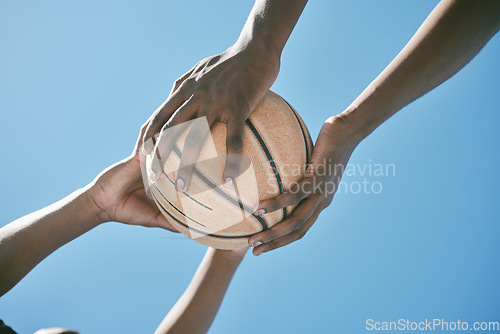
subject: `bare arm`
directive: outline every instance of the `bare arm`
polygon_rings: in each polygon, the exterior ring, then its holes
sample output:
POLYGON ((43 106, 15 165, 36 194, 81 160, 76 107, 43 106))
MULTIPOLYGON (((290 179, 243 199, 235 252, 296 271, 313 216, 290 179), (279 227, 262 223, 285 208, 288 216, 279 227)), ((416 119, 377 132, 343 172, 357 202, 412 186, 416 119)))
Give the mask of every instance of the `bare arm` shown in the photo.
POLYGON ((243 49, 247 47, 256 47, 262 50, 268 50, 280 55, 308 0, 256 0, 251 12, 234 47, 243 49))
POLYGON ((0 229, 0 272, 2 272, 0 283, 0 295, 4 294, 9 290, 33 268, 41 261, 56 249, 88 231, 100 223, 98 213, 92 207, 85 194, 85 190, 78 190, 58 202, 40 210, 18 219, 0 229))
POLYGON ((231 280, 247 249, 230 251, 209 248, 204 257, 191 282, 183 294, 160 324, 155 333, 158 334, 190 333, 194 334, 201 333, 206 333, 210 327, 216 315, 231 280))
MULTIPOLYGON (((152 200, 147 197, 144 188, 141 172, 138 146, 137 144, 131 156, 105 170, 88 186, 47 207, 18 219, 0 229, 0 296, 6 293, 13 287, 41 261, 58 248, 106 221, 115 221, 130 224, 164 228, 174 230, 168 222, 161 214, 152 200)), ((146 126, 142 127, 142 134, 146 126)))
POLYGON ((299 203, 290 217, 268 230, 252 236, 249 241, 250 245, 257 246, 253 252, 257 255, 284 246, 301 238, 315 222, 321 211, 330 204, 337 189, 345 167, 353 151, 361 141, 392 115, 448 79, 464 67, 486 44, 500 29, 500 1, 494 0, 471 1, 467 0, 443 0, 437 5, 405 47, 371 84, 366 88, 344 112, 327 120, 321 130, 315 145, 311 164, 307 169, 305 177, 298 186, 291 191, 275 198, 261 203, 258 208, 264 212, 268 212, 299 203), (334 172, 328 175, 325 170, 334 172), (322 185, 313 189, 313 185, 322 185))
POLYGON ((500 27, 500 1, 492 0, 471 1, 467 0, 444 0, 439 3, 404 48, 380 74, 355 100, 340 116, 345 117, 352 125, 360 139, 369 135, 373 130, 398 111, 447 80, 463 68, 467 63, 473 59, 486 44, 498 31, 500 27))

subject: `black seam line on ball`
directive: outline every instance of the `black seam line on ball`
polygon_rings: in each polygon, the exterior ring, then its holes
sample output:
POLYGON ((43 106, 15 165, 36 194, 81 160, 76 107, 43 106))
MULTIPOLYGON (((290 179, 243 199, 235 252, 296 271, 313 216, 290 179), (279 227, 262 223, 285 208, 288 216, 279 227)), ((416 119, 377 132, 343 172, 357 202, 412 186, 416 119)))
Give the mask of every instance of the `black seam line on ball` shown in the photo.
MULTIPOLYGON (((254 215, 252 210, 244 205, 240 201, 233 198, 221 190, 196 168, 193 168, 194 173, 206 184, 212 189, 219 193, 220 195, 228 200, 235 205, 239 207, 243 210, 249 213, 260 223, 262 227, 262 232, 268 229, 267 223, 262 217, 254 215)), ((173 150, 180 159, 182 154, 175 144, 173 150)))
MULTIPOLYGON (((280 194, 284 194, 284 189, 282 181, 278 170, 271 154, 269 150, 261 136, 256 128, 250 120, 251 119, 247 119, 246 122, 252 132, 258 141, 267 158, 272 170, 274 174, 280 190, 280 194)), ((284 219, 287 215, 287 209, 285 206, 283 209, 283 217, 284 219)))
MULTIPOLYGON (((210 207, 200 202, 188 194, 189 193, 183 192, 184 196, 185 195, 192 200, 198 204, 210 210, 211 211, 213 211, 214 210, 210 207)), ((171 180, 169 176, 163 171, 162 170, 163 175, 171 182, 171 184, 175 186, 175 184, 173 180, 171 180)))
POLYGON ((174 220, 181 225, 190 230, 192 230, 206 236, 215 237, 213 238, 231 239, 248 238, 255 234, 252 234, 245 235, 239 236, 227 236, 223 235, 211 234, 201 231, 190 226, 189 226, 178 219, 171 214, 166 209, 158 200, 154 194, 153 192, 151 193, 162 210, 165 213, 174 220))
POLYGON ((166 197, 160 190, 154 182, 154 185, 157 190, 162 197, 177 211, 181 214, 188 219, 201 226, 206 227, 205 225, 199 222, 188 216, 169 201, 166 197))
POLYGON ((286 103, 293 113, 299 125, 302 132, 305 145, 306 155, 306 165, 309 165, 309 153, 307 137, 301 122, 300 121, 299 117, 292 106, 284 99, 282 98, 285 103, 286 103))

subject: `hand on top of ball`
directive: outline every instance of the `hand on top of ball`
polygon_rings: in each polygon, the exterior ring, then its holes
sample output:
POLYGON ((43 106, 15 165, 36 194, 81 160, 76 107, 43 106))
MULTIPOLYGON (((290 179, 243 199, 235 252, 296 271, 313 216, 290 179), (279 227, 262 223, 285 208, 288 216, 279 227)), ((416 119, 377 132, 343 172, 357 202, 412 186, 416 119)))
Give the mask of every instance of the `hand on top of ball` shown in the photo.
POLYGON ((278 210, 287 207, 298 204, 290 215, 280 222, 267 230, 256 234, 249 238, 249 246, 254 247, 253 254, 258 255, 287 245, 302 238, 317 219, 319 215, 331 202, 340 182, 343 172, 348 161, 359 140, 353 133, 349 125, 342 117, 335 116, 328 119, 323 125, 313 150, 311 162, 307 168, 303 179, 286 192, 274 198, 260 202, 254 212, 258 215, 278 210))
POLYGON ((176 187, 178 191, 184 191, 188 189, 193 171, 193 166, 196 162, 208 132, 205 128, 209 128, 217 121, 225 123, 227 127, 227 137, 226 141, 227 153, 224 174, 226 185, 230 186, 234 184, 234 179, 238 174, 240 162, 239 160, 242 149, 242 135, 245 121, 275 81, 279 71, 280 59, 278 54, 264 54, 271 51, 253 49, 249 46, 243 49, 232 47, 220 54, 206 58, 198 63, 189 71, 175 82, 170 95, 167 99, 154 113, 151 122, 145 132, 142 142, 145 155, 154 151, 151 178, 160 177, 162 162, 166 160, 172 149, 178 135, 186 129, 179 125, 196 118, 206 117, 204 124, 209 126, 193 126, 188 133, 182 152, 180 168, 177 174, 176 187), (159 133, 159 138, 154 142, 155 135, 159 133), (162 136, 168 136, 167 140, 162 140, 162 136), (158 146, 159 141, 162 145, 158 146))

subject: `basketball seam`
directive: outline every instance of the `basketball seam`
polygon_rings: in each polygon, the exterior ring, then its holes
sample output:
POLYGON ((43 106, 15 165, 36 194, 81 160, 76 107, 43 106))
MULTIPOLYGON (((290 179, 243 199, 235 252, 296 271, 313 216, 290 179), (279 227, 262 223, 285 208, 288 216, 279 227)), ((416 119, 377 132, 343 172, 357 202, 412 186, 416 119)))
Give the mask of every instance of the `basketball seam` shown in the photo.
MULTIPOLYGON (((254 215, 252 210, 246 206, 238 200, 227 194, 218 187, 205 175, 197 168, 193 168, 194 173, 207 185, 213 189, 220 194, 234 205, 237 205, 233 202, 239 203, 238 207, 243 210, 246 211, 260 223, 262 227, 262 231, 266 230, 268 229, 267 222, 262 217, 254 215)), ((178 147, 174 144, 173 150, 180 159, 181 153, 178 147)))
MULTIPOLYGON (((213 209, 202 203, 197 200, 188 194, 184 191, 183 194, 185 195, 196 203, 210 210, 211 211, 213 211, 213 209)), ((165 173, 163 171, 163 175, 169 180, 172 185, 175 185, 174 181, 171 180, 169 176, 165 173)))
MULTIPOLYGON (((250 129, 252 133, 259 143, 267 158, 268 162, 278 184, 280 190, 280 194, 284 194, 284 189, 280 174, 275 162, 272 154, 268 147, 266 142, 264 138, 260 135, 259 131, 253 124, 249 117, 246 122, 250 129)), ((287 209, 286 207, 282 209, 283 211, 283 219, 286 218, 287 213, 287 209)))
POLYGON ((241 236, 228 236, 212 234, 200 231, 190 226, 185 224, 168 212, 158 200, 156 196, 155 196, 153 192, 151 192, 151 193, 156 200, 157 206, 164 212, 178 223, 188 229, 193 230, 203 235, 217 238, 228 239, 233 239, 248 238, 254 234, 245 235, 241 236))
POLYGON ((192 221, 201 226, 206 227, 205 225, 199 222, 188 216, 174 205, 172 204, 160 190, 154 182, 154 185, 159 194, 177 211, 182 215, 188 219, 192 221))
POLYGON ((300 128, 303 135, 304 142, 306 154, 306 168, 308 164, 309 166, 310 159, 309 155, 308 138, 312 143, 312 139, 310 139, 310 134, 306 135, 305 131, 304 130, 305 122, 303 127, 302 123, 303 121, 295 110, 285 99, 281 97, 281 98, 288 106, 294 115, 298 123, 300 128))

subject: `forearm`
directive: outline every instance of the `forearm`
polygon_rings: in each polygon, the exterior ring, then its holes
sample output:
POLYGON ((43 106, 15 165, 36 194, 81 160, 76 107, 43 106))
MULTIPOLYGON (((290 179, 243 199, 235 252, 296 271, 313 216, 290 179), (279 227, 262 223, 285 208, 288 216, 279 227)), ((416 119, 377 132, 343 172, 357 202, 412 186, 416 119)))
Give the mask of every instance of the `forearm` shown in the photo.
POLYGON ((251 12, 237 41, 235 47, 240 48, 244 48, 248 46, 254 46, 261 50, 271 51, 280 55, 306 4, 308 0, 256 0, 251 12))
POLYGON ((206 333, 216 315, 231 280, 243 257, 235 256, 228 256, 227 251, 221 251, 210 248, 207 252, 187 289, 166 316, 158 328, 155 333, 206 333))
POLYGON ((89 201, 84 189, 80 189, 61 200, 47 207, 18 219, 0 229, 0 270, 1 274, 0 283, 0 295, 4 294, 14 286, 42 260, 63 245, 93 228, 101 222, 98 213, 89 201))
POLYGON ((388 66, 383 71, 356 99, 341 115, 352 125, 355 130, 359 141, 370 134, 373 130, 398 111, 445 81, 459 71, 473 58, 499 30, 500 22, 500 1, 493 0, 473 1, 464 0, 454 1, 445 0, 440 2, 427 18, 409 42, 388 66))

